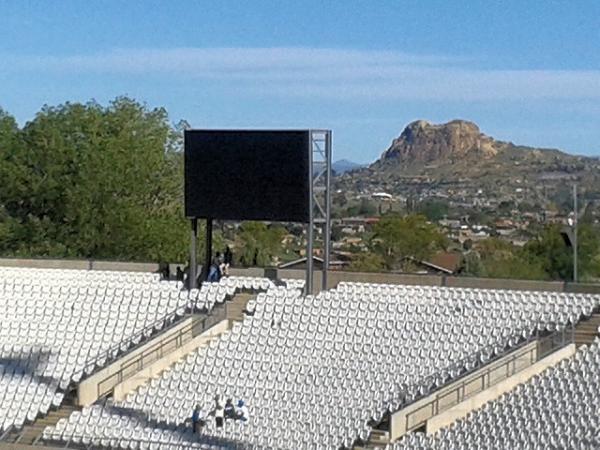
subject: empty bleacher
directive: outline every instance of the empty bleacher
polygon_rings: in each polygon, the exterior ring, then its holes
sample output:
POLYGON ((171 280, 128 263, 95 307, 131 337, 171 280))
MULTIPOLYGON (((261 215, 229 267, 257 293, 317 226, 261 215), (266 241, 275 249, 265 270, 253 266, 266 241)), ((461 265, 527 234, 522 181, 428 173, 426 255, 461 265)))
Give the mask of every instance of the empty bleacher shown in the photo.
POLYGON ((537 337, 566 330, 598 310, 599 298, 593 295, 452 288, 341 283, 338 288, 315 296, 301 296, 298 290, 273 286, 266 282, 270 290, 247 303, 245 319, 206 347, 194 352, 120 402, 97 403, 44 430, 44 442, 63 446, 80 445, 101 448, 234 448, 329 449, 348 448, 368 441, 374 427, 389 414, 506 354, 537 337), (197 402, 210 411, 215 394, 247 401, 250 411, 249 423, 229 421, 221 431, 210 420, 201 438, 193 436, 185 423, 197 402))
POLYGON ((30 424, 60 408, 67 398, 69 404, 73 403, 73 390, 78 383, 171 326, 191 311, 207 313, 240 290, 266 290, 270 285, 268 280, 245 277, 227 279, 220 283, 203 286, 201 290, 189 292, 182 289, 182 283, 161 280, 158 274, 75 270, 9 268, 0 268, 0 438, 7 438, 30 424))
POLYGON ((600 448, 600 343, 600 339, 596 338, 591 345, 582 345, 574 356, 549 369, 495 401, 489 403, 476 412, 433 435, 415 433, 390 446, 389 450, 420 449, 453 450, 464 450, 477 448, 494 449, 529 449, 536 450, 557 449, 590 450, 600 448))

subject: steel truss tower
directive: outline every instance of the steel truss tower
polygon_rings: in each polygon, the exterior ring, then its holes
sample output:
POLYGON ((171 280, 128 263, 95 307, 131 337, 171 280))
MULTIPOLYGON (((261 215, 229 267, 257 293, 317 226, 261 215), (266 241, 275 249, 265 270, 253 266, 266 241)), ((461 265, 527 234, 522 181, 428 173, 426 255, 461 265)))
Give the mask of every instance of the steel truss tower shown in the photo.
POLYGON ((309 175, 309 222, 307 228, 306 269, 306 281, 305 292, 309 294, 314 292, 313 279, 313 274, 315 243, 315 231, 319 234, 322 247, 323 262, 321 290, 325 290, 327 286, 327 273, 330 261, 331 213, 331 185, 332 157, 332 135, 331 130, 310 130, 309 153, 311 171, 309 175))

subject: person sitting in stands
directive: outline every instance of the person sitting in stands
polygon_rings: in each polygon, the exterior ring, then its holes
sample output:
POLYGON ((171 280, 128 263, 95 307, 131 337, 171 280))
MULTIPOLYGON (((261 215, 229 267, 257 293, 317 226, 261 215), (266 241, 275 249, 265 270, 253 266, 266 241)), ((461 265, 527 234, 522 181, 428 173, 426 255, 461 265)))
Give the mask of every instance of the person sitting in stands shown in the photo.
POLYGON ((234 419, 236 418, 236 414, 234 406, 231 398, 227 400, 224 409, 224 415, 226 419, 234 419))
POLYGON ((217 253, 213 259, 209 270, 208 281, 211 282, 218 282, 220 278, 220 270, 219 266, 220 254, 218 251, 217 253))
POLYGON ((224 416, 224 407, 221 400, 219 395, 216 395, 215 400, 215 411, 214 409, 215 422, 216 428, 223 428, 224 416))
POLYGON ((225 272, 225 276, 229 276, 229 268, 232 266, 233 262, 233 255, 231 250, 229 246, 226 246, 226 248, 224 254, 225 272))
POLYGON ((201 409, 199 404, 197 404, 194 409, 192 415, 192 423, 193 433, 196 434, 200 432, 200 430, 204 424, 204 413, 201 409))
POLYGON ((226 270, 226 266, 224 258, 224 256, 219 254, 217 261, 218 262, 219 272, 220 278, 227 276, 226 270))
POLYGON ((248 410, 243 400, 239 400, 238 403, 237 407, 236 414, 237 419, 245 422, 248 421, 248 410))

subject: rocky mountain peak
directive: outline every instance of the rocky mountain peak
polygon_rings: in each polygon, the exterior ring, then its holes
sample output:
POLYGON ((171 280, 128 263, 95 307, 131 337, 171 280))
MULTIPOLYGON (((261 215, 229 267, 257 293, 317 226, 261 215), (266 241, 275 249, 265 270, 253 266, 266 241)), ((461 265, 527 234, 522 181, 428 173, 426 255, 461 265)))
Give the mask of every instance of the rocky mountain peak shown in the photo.
POLYGON ((475 123, 463 120, 454 120, 444 124, 432 124, 424 120, 418 120, 411 123, 406 127, 398 138, 394 139, 391 146, 382 154, 381 161, 392 161, 397 160, 407 163, 427 163, 435 161, 469 157, 473 156, 487 158, 495 156, 501 144, 490 137, 483 134, 475 123))

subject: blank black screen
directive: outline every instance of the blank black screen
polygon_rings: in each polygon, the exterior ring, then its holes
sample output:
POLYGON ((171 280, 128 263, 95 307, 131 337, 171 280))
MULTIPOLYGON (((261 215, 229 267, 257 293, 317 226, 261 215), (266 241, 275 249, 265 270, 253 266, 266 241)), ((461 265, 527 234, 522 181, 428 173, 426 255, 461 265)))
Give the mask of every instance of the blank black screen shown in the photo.
POLYGON ((257 220, 303 222, 309 222, 309 131, 256 131, 222 130, 186 130, 185 135, 185 209, 187 218, 207 218, 229 220, 257 220))

